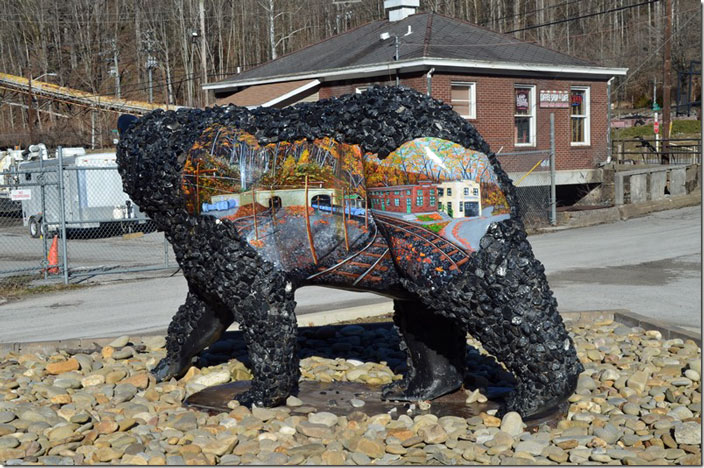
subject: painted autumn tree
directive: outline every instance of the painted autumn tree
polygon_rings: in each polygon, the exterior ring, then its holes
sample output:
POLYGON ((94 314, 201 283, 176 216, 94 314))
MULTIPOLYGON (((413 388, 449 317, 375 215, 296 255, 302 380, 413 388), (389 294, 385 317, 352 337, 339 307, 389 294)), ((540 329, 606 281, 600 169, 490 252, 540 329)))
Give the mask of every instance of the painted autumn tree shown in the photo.
POLYGON ((419 138, 404 144, 381 161, 374 155, 369 155, 366 159, 367 181, 368 186, 414 184, 421 180, 429 180, 436 183, 448 180, 457 180, 466 179, 496 183, 495 176, 489 165, 486 155, 470 150, 450 141, 436 138, 419 138))
POLYGON ((219 125, 215 125, 204 130, 189 151, 183 168, 182 189, 186 198, 186 207, 191 213, 196 212, 203 201, 209 202, 212 196, 233 193, 237 193, 241 190, 239 167, 228 163, 236 147, 241 144, 242 132, 219 125))

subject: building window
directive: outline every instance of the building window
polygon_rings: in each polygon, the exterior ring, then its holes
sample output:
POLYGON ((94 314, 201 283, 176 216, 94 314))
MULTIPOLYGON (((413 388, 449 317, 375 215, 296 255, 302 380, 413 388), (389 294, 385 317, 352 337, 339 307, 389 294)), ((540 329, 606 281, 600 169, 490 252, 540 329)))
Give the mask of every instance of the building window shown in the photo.
POLYGON ((407 195, 411 195, 411 190, 407 190, 406 193, 407 195))
POLYGON ((464 190, 464 196, 469 196, 469 188, 465 187, 464 190))
POLYGON ((459 211, 463 211, 463 203, 461 200, 459 203, 459 211))
POLYGON ((429 202, 431 207, 435 206, 436 202, 436 198, 434 196, 430 196, 429 202))
POLYGON ((423 195, 423 191, 422 189, 418 189, 417 194, 417 196, 421 196, 423 195))
POLYGON ((395 192, 394 190, 394 195, 399 195, 399 191, 397 189, 395 192))
POLYGON ((536 118, 535 114, 536 110, 535 99, 535 86, 515 86, 515 112, 514 116, 515 124, 515 146, 535 146, 536 142, 535 134, 536 132, 536 118))
POLYGON ((476 83, 472 82, 451 82, 451 103, 454 110, 464 118, 469 119, 476 119, 476 83))
POLYGON ((478 196, 479 194, 479 192, 478 188, 473 188, 473 194, 474 196, 478 196))
POLYGON ((416 206, 420 206, 419 207, 423 205, 423 197, 421 196, 417 196, 416 202, 416 206))
POLYGON ((452 196, 452 189, 448 187, 447 190, 447 194, 448 198, 450 196, 452 196))
POLYGON ((394 206, 398 206, 396 207, 400 206, 400 202, 398 198, 394 199, 394 206))
POLYGON ((571 145, 590 145, 590 104, 589 87, 572 87, 570 99, 571 141, 571 145))
POLYGON ((362 86, 364 87, 357 87, 355 91, 357 93, 355 94, 360 94, 366 91, 369 88, 366 86, 362 86))
POLYGON ((435 194, 435 190, 433 189, 429 189, 429 195, 433 195, 435 194))
POLYGON ((444 197, 444 190, 443 188, 439 188, 437 189, 438 193, 438 196, 442 197, 443 195, 444 197))
POLYGON ((443 203, 441 202, 439 202, 438 205, 438 210, 443 211, 444 211, 443 203))

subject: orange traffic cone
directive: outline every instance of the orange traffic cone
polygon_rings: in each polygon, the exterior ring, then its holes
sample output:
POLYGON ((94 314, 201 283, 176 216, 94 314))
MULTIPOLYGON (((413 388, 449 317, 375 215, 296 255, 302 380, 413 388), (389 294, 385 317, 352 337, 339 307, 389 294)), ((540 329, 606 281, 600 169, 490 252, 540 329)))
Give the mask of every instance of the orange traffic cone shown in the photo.
POLYGON ((49 268, 47 269, 48 273, 53 274, 59 274, 58 261, 59 261, 58 256, 58 235, 55 235, 48 253, 48 259, 49 268))

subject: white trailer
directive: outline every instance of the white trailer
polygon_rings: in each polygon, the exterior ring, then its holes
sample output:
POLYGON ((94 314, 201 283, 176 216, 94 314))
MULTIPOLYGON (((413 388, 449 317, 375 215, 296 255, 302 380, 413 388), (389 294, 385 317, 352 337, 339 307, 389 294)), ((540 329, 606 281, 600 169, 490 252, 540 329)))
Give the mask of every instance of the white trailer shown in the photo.
MULTIPOLYGON (((9 149, 0 151, 0 214, 20 214, 22 209, 20 197, 23 193, 17 193, 14 185, 19 184, 19 177, 17 171, 19 164, 23 162, 42 159, 46 160, 50 158, 49 152, 44 144, 41 143, 36 145, 30 145, 28 149, 9 149)), ((63 157, 82 155, 86 154, 85 148, 81 147, 68 147, 63 149, 63 157)))
MULTIPOLYGON (((149 220, 129 198, 122 188, 122 181, 117 169, 115 153, 94 153, 63 158, 63 203, 67 230, 92 229, 112 227, 114 234, 146 229, 149 220)), ((58 159, 30 161, 19 164, 20 189, 24 183, 30 192, 22 202, 23 221, 32 237, 38 237, 43 232, 59 231, 61 225, 58 159), (29 185, 37 182, 43 178, 43 185, 29 185)))

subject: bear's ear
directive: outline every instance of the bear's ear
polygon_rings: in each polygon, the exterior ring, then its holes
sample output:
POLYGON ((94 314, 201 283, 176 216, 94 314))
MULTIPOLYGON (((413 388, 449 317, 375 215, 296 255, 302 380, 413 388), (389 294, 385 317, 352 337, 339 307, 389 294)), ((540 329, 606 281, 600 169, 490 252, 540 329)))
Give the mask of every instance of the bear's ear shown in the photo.
POLYGON ((117 125, 119 134, 121 135, 127 130, 128 130, 131 125, 139 119, 132 115, 127 114, 123 114, 118 118, 117 125))

